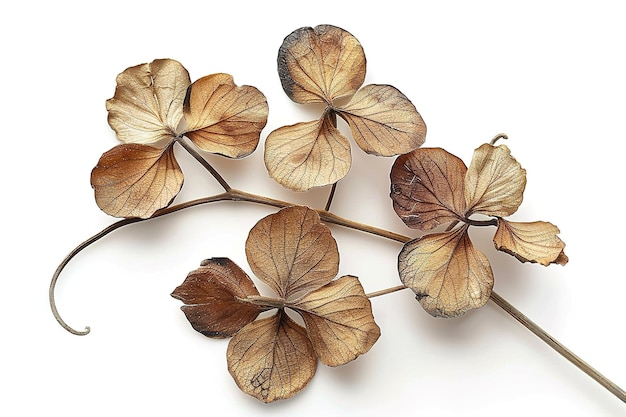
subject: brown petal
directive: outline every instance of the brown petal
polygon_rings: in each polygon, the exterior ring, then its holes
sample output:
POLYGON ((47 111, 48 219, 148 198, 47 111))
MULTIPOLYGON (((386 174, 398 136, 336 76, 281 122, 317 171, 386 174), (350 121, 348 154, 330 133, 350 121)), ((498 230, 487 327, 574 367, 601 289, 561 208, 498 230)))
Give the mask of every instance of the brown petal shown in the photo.
POLYGON ((250 296, 260 295, 253 283, 246 273, 228 258, 213 258, 203 261, 201 267, 190 273, 182 284, 176 288, 171 295, 185 304, 181 308, 195 330, 209 337, 220 338, 232 336, 242 328, 256 319, 259 313, 266 309, 247 303, 241 302, 240 299, 250 296))
POLYGON ((108 111, 108 122, 115 131, 119 140, 126 143, 156 144, 161 141, 168 141, 177 135, 177 128, 183 116, 183 103, 190 80, 188 72, 179 62, 169 59, 158 59, 149 64, 143 64, 127 69, 117 76, 117 85, 114 96, 105 103, 108 111))
POLYGON ((358 278, 351 276, 344 276, 306 295, 291 306, 301 314, 305 321, 308 333, 318 357, 322 363, 331 366, 338 366, 349 362, 368 351, 380 337, 380 330, 374 320, 370 301, 366 296, 358 278))
POLYGON ((314 28, 304 27, 293 32, 285 38, 278 54, 278 70, 283 89, 292 100, 298 103, 314 103, 325 102, 330 103, 338 97, 354 94, 364 81, 366 69, 366 60, 362 47, 355 37, 343 29, 328 25, 321 25, 314 28))
POLYGON ((367 153, 382 156, 391 156, 408 153, 421 146, 425 142, 426 125, 412 103, 397 89, 388 85, 367 85, 358 91, 346 106, 341 109, 339 114, 349 125, 355 142, 367 153))
POLYGON ((315 374, 317 361, 313 348, 306 334, 306 330, 292 320, 282 310, 277 314, 254 322, 245 327, 232 338, 228 346, 227 355, 228 368, 236 383, 242 391, 266 403, 282 399, 290 398, 305 387, 315 374))
POLYGON ((465 190, 466 205, 468 209, 467 215, 478 213, 492 216, 505 217, 514 213, 522 202, 526 181, 526 172, 521 166, 510 154, 509 148, 505 145, 494 146, 489 144, 485 144, 475 150, 473 158, 466 175, 465 190))
POLYGON ((91 184, 95 191, 96 202, 101 209, 108 214, 117 217, 134 217, 147 218, 152 216, 155 211, 168 206, 181 189, 183 182, 183 174, 176 160, 171 146, 161 149, 139 144, 121 144, 103 154, 91 174, 91 184))
POLYGON ((265 142, 265 162, 269 175, 282 185, 295 191, 305 191, 311 188, 335 183, 348 173, 351 163, 350 146, 348 141, 333 125, 329 115, 325 115, 321 120, 282 127, 270 133, 265 142))
POLYGON ((279 296, 288 301, 296 299, 304 293, 312 291, 330 282, 336 275, 338 270, 339 256, 336 243, 328 227, 321 223, 317 211, 301 206, 294 206, 279 211, 260 220, 250 231, 246 244, 246 252, 249 263, 255 275, 271 287, 279 296))
POLYGON ((545 266, 554 263, 564 265, 569 261, 564 252, 565 243, 557 236, 559 229, 554 225, 550 223, 541 221, 525 223, 519 222, 510 222, 503 219, 498 219, 498 227, 493 239, 496 249, 510 254, 514 256, 522 262, 526 262, 539 263, 545 266))
POLYGON ((463 197, 463 187, 466 170, 465 164, 457 157, 440 148, 420 148, 408 154, 399 156, 391 168, 391 197, 393 201, 394 210, 407 226, 425 231, 431 230, 439 225, 463 218, 465 211, 465 201, 463 197))
POLYGON ((486 303, 489 298, 493 284, 493 274, 487 258, 473 246, 467 232, 468 226, 463 226, 451 232, 432 234, 408 242, 401 251, 398 265, 400 277, 404 285, 412 289, 423 308, 431 315, 439 317, 454 317, 462 314, 471 309, 480 307, 486 303))
POLYGON ((250 154, 256 149, 261 131, 266 124, 268 113, 268 106, 265 96, 256 88, 249 86, 235 86, 232 76, 226 74, 214 74, 199 79, 190 86, 184 105, 186 125, 186 135, 200 148, 205 151, 222 155, 233 158, 239 158, 250 154))

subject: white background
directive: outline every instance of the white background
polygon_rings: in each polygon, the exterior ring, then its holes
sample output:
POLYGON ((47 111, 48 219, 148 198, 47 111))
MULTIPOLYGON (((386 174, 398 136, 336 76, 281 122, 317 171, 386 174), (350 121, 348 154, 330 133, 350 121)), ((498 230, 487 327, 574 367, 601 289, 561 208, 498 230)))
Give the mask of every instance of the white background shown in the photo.
MULTIPOLYGON (((502 131, 509 135, 508 147, 528 172, 525 199, 514 220, 547 220, 559 225, 570 261, 566 267, 522 264, 492 248, 490 229, 472 233, 475 243, 491 258, 497 292, 616 383, 626 386, 624 323, 625 297, 623 195, 626 103, 625 14, 619 1, 438 2, 351 2, 225 2, 173 1, 27 2, 2 7, 0 116, 2 123, 2 243, 0 375, 0 414, 8 416, 57 415, 70 416, 190 415, 345 416, 353 415, 524 416, 528 415, 617 416, 626 413, 624 404, 558 355, 492 303, 459 319, 447 320, 430 318, 406 291, 373 299, 373 310, 383 335, 369 353, 339 369, 322 366, 306 389, 292 399, 266 405, 240 392, 226 370, 226 340, 210 340, 192 330, 170 293, 204 257, 228 256, 249 272, 244 252, 245 237, 256 221, 274 210, 242 203, 218 203, 118 230, 73 259, 58 282, 58 309, 70 325, 80 329, 89 324, 93 332, 84 338, 68 334, 52 318, 47 297, 49 280, 58 263, 74 246, 114 221, 96 207, 88 176, 101 154, 118 143, 106 121, 104 102, 114 93, 116 75, 127 67, 161 58, 176 58, 188 69, 193 80, 215 72, 230 72, 238 84, 254 85, 267 96, 271 112, 257 152, 240 162, 209 155, 209 159, 234 187, 321 208, 325 204, 328 188, 295 195, 269 180, 262 162, 262 143, 272 129, 317 117, 314 112, 290 101, 283 92, 276 71, 276 55, 283 38, 299 27, 329 23, 345 28, 362 42, 368 61, 366 83, 393 84, 411 99, 428 125, 426 146, 443 147, 469 163, 473 150, 502 131)), ((388 174, 392 159, 368 157, 353 144, 353 168, 340 184, 332 209, 340 216, 415 236, 391 211, 388 174)), ((367 293, 399 284, 395 268, 399 244, 332 226, 341 254, 340 274, 359 275, 367 293)), ((189 156, 177 152, 186 177, 178 202, 219 192, 220 188, 189 156)))

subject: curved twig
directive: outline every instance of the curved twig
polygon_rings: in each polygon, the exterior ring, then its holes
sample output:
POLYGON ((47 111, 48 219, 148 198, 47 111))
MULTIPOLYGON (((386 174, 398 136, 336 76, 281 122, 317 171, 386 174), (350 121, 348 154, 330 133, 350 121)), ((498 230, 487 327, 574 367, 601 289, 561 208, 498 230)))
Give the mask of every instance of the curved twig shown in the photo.
MULTIPOLYGON (((291 203, 245 192, 233 188, 223 193, 210 197, 194 200, 157 211, 153 216, 147 219, 134 218, 121 220, 109 226, 76 247, 61 263, 55 272, 50 283, 49 295, 50 305, 54 316, 61 326, 71 333, 77 335, 86 335, 91 331, 88 326, 82 331, 75 330, 67 324, 60 316, 56 307, 54 295, 54 290, 60 274, 72 258, 89 246, 115 230, 127 225, 153 219, 159 217, 188 208, 204 204, 221 201, 241 201, 255 203, 280 208, 291 206, 291 203)), ((571 352, 545 331, 529 319, 495 292, 491 292, 490 298, 497 305, 523 325, 557 352, 608 390, 622 401, 626 403, 626 395, 625 391, 571 352)), ((325 210, 317 210, 322 221, 379 236, 404 244, 413 238, 386 230, 363 224, 339 217, 325 210)), ((394 292, 404 289, 403 285, 367 294, 369 298, 394 292)))
POLYGON ((491 145, 495 145, 495 144, 498 140, 502 139, 506 140, 509 139, 507 134, 502 133, 498 133, 500 134, 495 135, 493 139, 490 142, 491 145))
MULTIPOLYGON (((245 192, 231 188, 226 192, 209 197, 193 200, 166 208, 158 211, 150 218, 130 218, 117 221, 89 238, 77 246, 64 258, 55 271, 50 282, 49 293, 49 302, 53 315, 59 324, 70 333, 77 335, 87 335, 90 331, 90 327, 86 326, 84 331, 77 330, 68 325, 61 317, 56 306, 55 295, 56 284, 61 273, 67 265, 75 256, 88 247, 114 231, 127 225, 150 220, 189 208, 205 204, 222 201, 244 201, 279 208, 290 207, 292 203, 245 192)), ((401 242, 406 241, 407 237, 378 228, 349 220, 335 215, 325 210, 317 210, 322 221, 350 228, 401 242)))

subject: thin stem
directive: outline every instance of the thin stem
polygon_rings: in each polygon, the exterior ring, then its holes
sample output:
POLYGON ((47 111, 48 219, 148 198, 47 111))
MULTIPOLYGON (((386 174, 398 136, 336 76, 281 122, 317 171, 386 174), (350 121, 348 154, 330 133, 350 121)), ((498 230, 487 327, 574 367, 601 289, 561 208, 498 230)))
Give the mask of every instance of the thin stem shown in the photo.
POLYGON ((210 173, 224 189, 225 191, 229 191, 232 187, 228 183, 210 163, 192 146, 182 137, 177 139, 177 142, 206 169, 210 172, 210 173))
POLYGON ((214 201, 222 201, 225 194, 220 194, 212 197, 192 201, 174 206, 158 211, 150 218, 145 219, 139 218, 130 218, 121 220, 114 223, 89 238, 80 244, 75 248, 64 258, 55 271, 51 279, 49 290, 49 302, 53 315, 59 324, 70 333, 77 335, 87 335, 90 331, 89 325, 82 331, 77 330, 68 325, 61 317, 56 306, 55 295, 55 290, 60 274, 71 260, 82 251, 117 229, 130 224, 141 222, 163 216, 189 207, 214 201))
MULTIPOLYGON (((225 192, 214 196, 194 200, 157 211, 151 218, 147 219, 134 218, 121 220, 109 226, 76 247, 61 263, 55 272, 50 283, 49 295, 50 305, 54 316, 62 327, 71 333, 77 335, 87 335, 91 329, 86 326, 84 331, 79 331, 72 328, 61 318, 56 307, 54 295, 55 286, 61 273, 70 260, 83 250, 115 230, 127 225, 153 219, 191 207, 221 201, 242 201, 280 208, 291 206, 291 203, 245 192, 234 189, 230 189, 225 192)), ((591 377, 624 402, 626 402, 626 394, 622 389, 601 374, 567 349, 546 332, 494 292, 492 292, 490 298, 500 307, 538 337, 573 364, 591 377)), ((317 210, 322 221, 379 236, 402 243, 409 242, 412 238, 386 230, 363 224, 339 217, 325 210, 317 210)), ((367 294, 369 298, 394 292, 406 288, 403 286, 399 286, 367 294)))
MULTIPOLYGON (((332 184, 331 190, 325 207, 325 211, 330 211, 330 208, 336 191, 337 183, 338 182, 336 182, 332 184)), ((329 116, 333 126, 337 129, 337 114, 333 111, 331 111, 329 116)))
POLYGON ((373 298, 379 296, 388 294, 402 290, 409 288, 404 286, 405 285, 401 285, 399 286, 393 287, 381 290, 366 294, 367 299, 368 298, 373 298))
POLYGON ((338 182, 336 182, 332 184, 331 190, 324 210, 326 211, 330 211, 330 207, 336 191, 337 183, 338 182))
MULTIPOLYGON (((291 203, 233 189, 229 190, 223 193, 204 198, 193 200, 166 208, 158 211, 150 218, 136 218, 124 219, 112 224, 81 243, 68 254, 58 266, 51 279, 49 290, 49 302, 53 315, 59 324, 70 333, 77 335, 87 335, 90 331, 90 327, 86 326, 84 331, 77 330, 68 325, 61 317, 56 306, 55 295, 55 290, 60 274, 71 260, 82 251, 114 231, 124 226, 157 218, 185 209, 214 202, 225 201, 241 201, 259 204, 279 208, 284 208, 294 205, 291 203)), ((350 228, 397 241, 402 242, 409 238, 388 231, 342 218, 324 210, 317 210, 322 220, 326 222, 350 228)))
POLYGON ((500 133, 495 136, 494 137, 490 142, 491 145, 495 145, 495 144, 498 140, 503 139, 508 140, 508 135, 507 135, 503 133, 500 133))
POLYGON ((61 318, 56 306, 55 299, 55 288, 59 275, 72 258, 89 246, 113 231, 123 226, 139 221, 139 219, 124 219, 109 226, 80 244, 65 257, 54 273, 50 283, 49 292, 49 300, 53 315, 61 326, 69 332, 76 335, 87 335, 90 331, 90 327, 87 325, 83 331, 76 330, 71 327, 61 318))
POLYGON ((476 220, 468 218, 466 218, 462 221, 469 225, 474 226, 497 226, 499 221, 495 218, 493 218, 485 220, 476 220))
POLYGON ((588 375, 617 397, 623 402, 626 402, 626 392, 576 355, 564 346, 513 306, 496 293, 492 291, 490 299, 506 312, 551 347, 562 356, 588 375))

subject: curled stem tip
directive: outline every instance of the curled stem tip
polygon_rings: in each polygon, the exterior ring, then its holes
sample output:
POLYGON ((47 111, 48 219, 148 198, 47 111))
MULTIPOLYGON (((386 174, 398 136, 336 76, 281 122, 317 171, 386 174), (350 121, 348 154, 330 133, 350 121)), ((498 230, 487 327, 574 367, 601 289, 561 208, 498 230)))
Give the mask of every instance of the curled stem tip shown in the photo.
POLYGON ((495 145, 496 142, 501 139, 507 140, 509 136, 503 133, 500 133, 495 136, 494 137, 490 142, 491 145, 495 145))
POLYGON ((137 222, 144 219, 132 218, 129 219, 124 219, 112 224, 93 236, 83 242, 73 249, 62 261, 57 268, 52 277, 49 288, 49 303, 54 317, 61 326, 69 332, 76 335, 86 335, 90 333, 90 327, 87 325, 83 331, 77 330, 68 325, 61 317, 56 306, 55 295, 55 290, 58 279, 61 273, 70 261, 76 255, 89 246, 115 230, 125 225, 137 222))
POLYGON ((56 283, 60 274, 60 273, 67 262, 64 259, 64 261, 55 272, 51 281, 49 289, 49 300, 51 309, 54 317, 57 321, 64 329, 73 334, 81 336, 86 335, 90 333, 90 327, 86 326, 83 331, 77 330, 68 325, 61 317, 56 306, 54 291, 55 291, 56 283))

